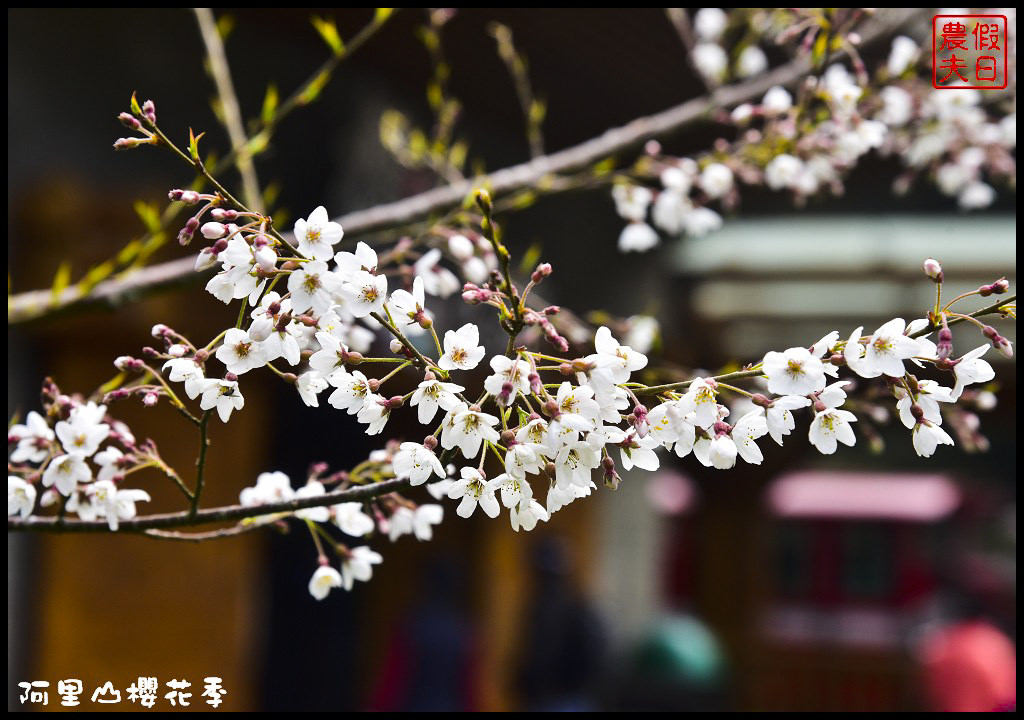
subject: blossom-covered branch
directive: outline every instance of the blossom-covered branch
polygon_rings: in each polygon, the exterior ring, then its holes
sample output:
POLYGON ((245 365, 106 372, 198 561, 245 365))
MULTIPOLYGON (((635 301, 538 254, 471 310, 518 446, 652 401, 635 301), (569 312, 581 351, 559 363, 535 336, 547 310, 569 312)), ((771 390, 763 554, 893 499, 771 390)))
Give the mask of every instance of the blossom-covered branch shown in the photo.
MULTIPOLYGON (((762 437, 781 445, 793 439, 800 419, 808 442, 826 456, 858 442, 858 432, 874 442, 872 424, 898 417, 918 455, 930 458, 940 445, 954 445, 951 427, 968 450, 985 445, 974 411, 992 407, 995 398, 984 387, 996 374, 984 356, 991 348, 1011 359, 1012 344, 985 316, 1015 319, 1015 298, 1005 277, 943 301, 944 268, 932 258, 921 267, 936 287, 935 302, 910 321, 895 316, 873 331, 838 329, 804 346, 772 349, 737 371, 695 374, 679 382, 653 385, 643 336, 629 341, 606 325, 571 344, 556 324, 562 308, 543 304, 536 291, 556 269, 541 261, 523 282, 516 278, 491 188, 466 186, 474 204, 416 236, 377 250, 362 241, 342 251, 343 227, 320 205, 283 235, 271 215, 240 201, 201 161, 196 136, 180 149, 158 124, 154 102, 135 99, 121 119, 135 134, 117 141, 124 147, 151 145, 165 149, 199 173, 213 192, 173 188, 168 197, 191 214, 178 236, 183 245, 201 243, 189 266, 207 278, 206 292, 225 305, 238 304, 238 321, 206 341, 157 323, 153 345, 113 361, 118 375, 88 396, 65 393, 49 378, 43 385, 42 408, 9 425, 9 531, 144 533, 151 537, 197 541, 232 537, 258 526, 305 525, 318 561, 308 588, 315 599, 369 578, 383 556, 360 541, 379 535, 429 540, 444 516, 442 499, 457 500, 456 515, 498 517, 504 507, 513 530, 530 530, 597 488, 594 472, 613 490, 622 480, 618 469, 657 471, 666 451, 716 470, 763 462, 762 437), (424 433, 421 440, 391 440, 348 471, 314 461, 299 488, 283 472, 262 472, 230 507, 202 508, 209 425, 245 411, 244 375, 263 369, 293 386, 304 404, 318 408, 322 397, 336 410, 355 417, 369 437, 382 435, 395 414, 412 410, 424 433), (132 399, 147 407, 167 402, 200 434, 196 477, 189 484, 164 461, 154 440, 139 440, 109 409, 132 399), (503 348, 487 348, 477 322, 439 329, 432 300, 460 295, 481 322, 496 322, 507 337, 503 348), (150 495, 138 478, 174 483, 188 508, 172 513, 138 515, 150 495), (231 520, 237 525, 188 533, 181 530, 231 520), (422 486, 436 502, 419 502, 408 497, 422 486), (991 295, 1002 299, 978 309, 966 306, 991 295), (471 370, 491 368, 476 388, 471 370)), ((693 214, 687 197, 695 176, 677 164, 659 174, 675 211, 693 214)), ((653 193, 640 185, 618 185, 615 200, 633 227, 641 225, 653 193)), ((721 161, 704 166, 697 182, 707 197, 724 198, 732 187, 732 171, 721 161)), ((719 32, 706 18, 694 24, 697 35, 719 32)))

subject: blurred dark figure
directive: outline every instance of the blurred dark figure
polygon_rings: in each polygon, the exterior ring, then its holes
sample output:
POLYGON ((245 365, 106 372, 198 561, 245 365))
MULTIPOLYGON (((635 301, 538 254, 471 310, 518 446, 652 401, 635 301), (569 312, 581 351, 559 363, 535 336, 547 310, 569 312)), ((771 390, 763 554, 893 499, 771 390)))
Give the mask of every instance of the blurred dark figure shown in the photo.
POLYGON ((605 643, 603 628, 597 615, 587 600, 570 583, 569 560, 564 543, 553 539, 544 539, 534 549, 534 588, 524 621, 524 635, 518 675, 518 690, 523 708, 532 711, 580 711, 594 709, 590 697, 594 680, 603 666, 605 643))
POLYGON ((951 591, 952 609, 950 622, 927 632, 922 639, 918 649, 926 698, 933 709, 950 712, 979 712, 1015 710, 1016 688, 1016 661, 1014 644, 1006 634, 988 619, 985 606, 971 589, 962 585, 951 591))
POLYGON ((459 565, 450 558, 445 557, 431 561, 419 581, 418 600, 403 621, 397 624, 389 640, 388 653, 371 696, 368 709, 376 711, 462 711, 475 709, 471 691, 475 684, 473 675, 471 629, 459 600, 464 579, 459 565))
POLYGON ((725 663, 718 641, 704 623, 694 616, 684 613, 677 613, 658 620, 641 640, 628 653, 606 685, 604 701, 610 711, 718 711, 727 709, 725 663))

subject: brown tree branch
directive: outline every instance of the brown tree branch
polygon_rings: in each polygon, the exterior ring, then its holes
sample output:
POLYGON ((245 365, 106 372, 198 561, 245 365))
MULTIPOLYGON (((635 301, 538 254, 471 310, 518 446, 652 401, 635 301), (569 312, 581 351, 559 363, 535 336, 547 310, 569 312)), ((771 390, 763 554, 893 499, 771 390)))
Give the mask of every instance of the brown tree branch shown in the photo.
MULTIPOLYGON (((402 478, 330 492, 323 495, 299 498, 277 503, 254 506, 237 505, 217 508, 202 509, 193 514, 189 511, 148 515, 120 522, 118 533, 142 533, 153 529, 164 530, 202 525, 215 522, 239 520, 280 513, 287 513, 307 508, 328 506, 340 503, 366 500, 400 490, 409 486, 409 479, 402 478)), ((55 517, 30 517, 25 519, 8 517, 8 532, 25 531, 59 533, 105 533, 110 531, 106 520, 90 521, 74 520, 55 517)))
MULTIPOLYGON (((350 213, 336 218, 350 238, 366 233, 406 224, 459 205, 477 187, 486 186, 494 198, 527 187, 534 187, 547 177, 576 171, 638 147, 651 138, 668 135, 709 118, 715 109, 755 100, 774 85, 793 86, 812 70, 809 57, 800 57, 762 75, 740 83, 729 85, 656 114, 639 118, 575 146, 476 178, 460 181, 397 201, 350 213)), ((146 268, 119 278, 102 282, 86 293, 71 287, 54 299, 50 290, 36 290, 8 296, 8 324, 15 324, 86 306, 116 306, 136 299, 140 294, 180 284, 196 276, 193 258, 182 258, 146 268)), ((885 37, 906 23, 926 13, 922 8, 880 9, 860 32, 862 47, 885 37)))

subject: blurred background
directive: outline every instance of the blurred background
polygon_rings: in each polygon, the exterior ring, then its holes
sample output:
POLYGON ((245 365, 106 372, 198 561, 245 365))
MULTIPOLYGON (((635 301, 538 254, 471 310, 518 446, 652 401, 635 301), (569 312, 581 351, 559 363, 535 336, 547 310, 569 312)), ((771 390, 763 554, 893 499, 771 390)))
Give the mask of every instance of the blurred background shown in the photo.
MULTIPOLYGON (((719 473, 665 454, 660 473, 628 475, 615 493, 602 488, 527 535, 514 533, 505 521, 448 516, 431 542, 373 540, 384 559, 370 582, 316 603, 306 589, 316 558, 304 534, 257 533, 199 545, 130 537, 8 536, 8 708, 20 709, 18 682, 47 679, 53 710, 57 680, 80 678, 89 692, 108 680, 123 690, 140 676, 189 679, 199 708, 203 677, 220 676, 227 691, 222 709, 568 709, 920 710, 947 699, 933 689, 950 651, 1013 658, 1015 641, 1016 395, 1014 366, 993 353, 999 404, 981 416, 988 452, 943 447, 928 461, 916 457, 904 427, 891 423, 831 457, 819 455, 797 431, 783 448, 764 442, 765 464, 719 473), (951 631, 980 618, 991 634, 960 636, 951 631)), ((556 272, 546 283, 547 300, 581 311, 655 315, 661 323, 663 356, 691 368, 714 368, 864 324, 870 330, 893 316, 918 317, 934 291, 918 267, 927 255, 942 260, 951 292, 1007 277, 1015 287, 1015 193, 1003 193, 985 213, 964 214, 931 187, 897 198, 889 188, 898 163, 870 156, 853 172, 845 195, 795 210, 775 193, 746 191, 740 211, 717 233, 625 257, 615 249, 621 225, 607 191, 553 196, 502 220, 513 255, 539 242, 556 272)), ((68 258, 74 278, 143 232, 133 201, 163 203, 167 191, 192 179, 173 156, 146 148, 117 155, 110 149, 132 92, 155 101, 161 125, 182 138, 190 127, 207 131, 207 148, 229 146, 209 104, 213 95, 193 14, 183 11, 8 11, 8 267, 11 292, 50 286, 58 264, 68 258)), ((443 29, 452 92, 464 105, 457 132, 487 169, 498 169, 530 157, 515 91, 486 30, 495 19, 509 26, 548 108, 544 146, 555 151, 703 92, 661 11, 461 11, 443 29)), ((427 126, 429 62, 415 34, 425 15, 407 9, 347 61, 317 103, 286 118, 257 167, 262 182, 280 185, 279 204, 293 220, 323 203, 334 216, 430 188, 437 179, 399 166, 377 141, 380 115, 392 107, 427 126)), ((210 337, 234 321, 234 312, 192 286, 140 299, 113 312, 95 311, 9 327, 8 413, 35 409, 41 379, 51 375, 65 392, 90 390, 111 377, 114 356, 137 353, 157 321, 194 337, 210 337)), ((212 430, 208 501, 230 505, 259 472, 281 469, 297 482, 313 459, 348 468, 384 443, 332 408, 309 409, 271 376, 245 377, 246 409, 212 430)), ((269 81, 288 94, 325 58, 327 50, 308 22, 313 10, 230 10, 236 25, 226 45, 244 114, 257 114, 269 81)), ((195 440, 169 408, 124 403, 113 411, 185 473, 194 459, 195 440)), ((662 141, 666 151, 682 154, 706 148, 719 132, 710 126, 662 141)), ((442 327, 481 318, 478 307, 438 304, 442 327)), ((369 21, 369 11, 329 12, 347 38, 369 21)), ((154 481, 152 511, 174 510, 176 497, 154 481)), ((187 254, 174 244, 158 250, 158 261, 187 254)), ((390 434, 418 434, 414 425, 391 422, 390 434)), ((999 327, 1015 343, 1013 322, 999 327)))

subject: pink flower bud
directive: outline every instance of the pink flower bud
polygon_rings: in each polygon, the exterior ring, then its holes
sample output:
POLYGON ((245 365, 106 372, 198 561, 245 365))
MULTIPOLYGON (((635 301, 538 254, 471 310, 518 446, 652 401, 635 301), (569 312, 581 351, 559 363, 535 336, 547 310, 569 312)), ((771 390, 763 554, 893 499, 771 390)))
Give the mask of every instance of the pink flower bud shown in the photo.
POLYGON ((552 271, 552 266, 548 263, 540 263, 531 276, 531 281, 535 283, 539 283, 546 277, 550 275, 552 271))
POLYGON ((152 407, 156 405, 159 398, 157 393, 153 392, 149 392, 144 395, 142 402, 145 407, 152 407))
POLYGON ((226 231, 226 227, 222 223, 210 221, 202 225, 201 229, 201 233, 207 240, 215 240, 223 237, 226 231))
POLYGON ((943 280, 943 273, 942 268, 939 262, 932 258, 927 258, 922 265, 923 272, 936 283, 941 283, 943 280))

